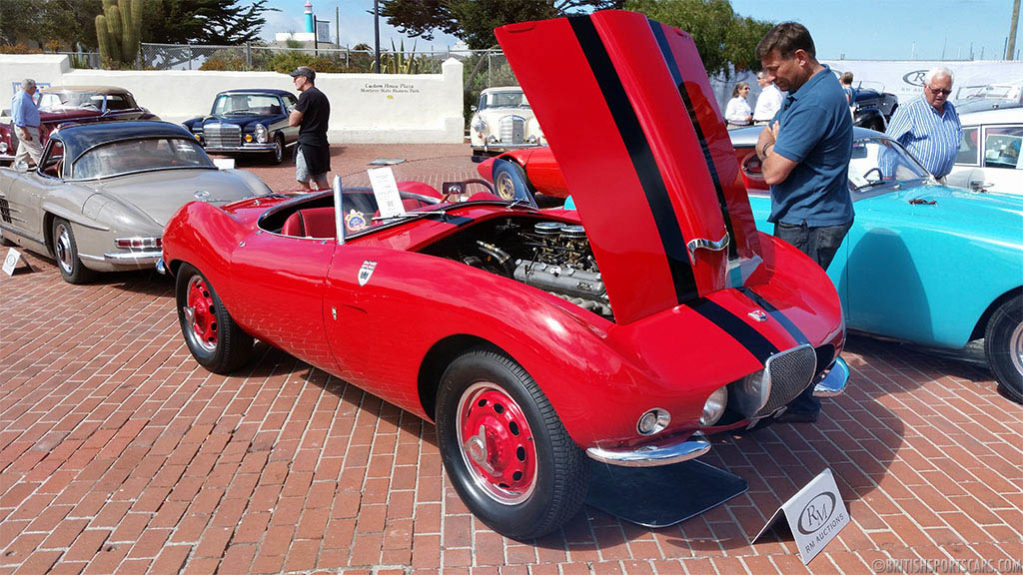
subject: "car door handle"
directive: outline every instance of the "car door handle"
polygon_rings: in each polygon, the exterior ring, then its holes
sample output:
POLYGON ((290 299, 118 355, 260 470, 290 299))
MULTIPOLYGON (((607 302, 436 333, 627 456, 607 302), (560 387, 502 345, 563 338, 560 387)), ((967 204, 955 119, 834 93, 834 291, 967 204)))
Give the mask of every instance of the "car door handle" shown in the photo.
POLYGON ((729 247, 730 241, 729 233, 725 232, 721 239, 717 241, 710 240, 705 238, 694 238, 687 243, 687 247, 691 258, 695 258, 695 252, 699 249, 706 249, 712 251, 721 251, 729 247))

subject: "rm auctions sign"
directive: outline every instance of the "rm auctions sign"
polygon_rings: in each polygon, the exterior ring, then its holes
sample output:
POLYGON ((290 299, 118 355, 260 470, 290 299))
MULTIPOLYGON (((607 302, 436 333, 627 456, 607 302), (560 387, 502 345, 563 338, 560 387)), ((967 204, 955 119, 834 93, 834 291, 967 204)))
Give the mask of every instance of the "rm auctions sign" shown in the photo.
POLYGON ((754 542, 778 523, 781 515, 785 516, 790 530, 799 549, 801 559, 806 565, 849 523, 850 519, 830 469, 827 468, 777 510, 761 531, 753 538, 754 542))
POLYGON ((950 69, 954 75, 953 94, 949 97, 953 102, 966 97, 978 87, 993 84, 1004 84, 1017 85, 1023 83, 1023 61, 1000 61, 984 60, 964 61, 960 60, 946 61, 923 61, 917 60, 897 61, 843 60, 823 60, 837 75, 847 71, 854 73, 854 86, 892 93, 898 96, 900 105, 922 95, 924 77, 930 69, 941 66, 950 69))

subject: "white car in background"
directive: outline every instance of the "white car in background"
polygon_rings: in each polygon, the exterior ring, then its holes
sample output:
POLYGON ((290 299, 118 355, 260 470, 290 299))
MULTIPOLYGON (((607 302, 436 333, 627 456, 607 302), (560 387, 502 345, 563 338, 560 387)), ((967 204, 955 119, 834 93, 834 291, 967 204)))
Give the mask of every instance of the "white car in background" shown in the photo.
POLYGON ((470 141, 474 154, 494 154, 517 148, 546 145, 546 141, 527 99, 519 86, 489 88, 482 91, 478 105, 473 107, 474 114, 470 123, 470 141))
POLYGON ((1020 150, 1023 145, 1023 108, 1007 108, 959 115, 963 131, 963 136, 953 171, 945 178, 949 185, 993 192, 1023 195, 1023 155, 1020 150))

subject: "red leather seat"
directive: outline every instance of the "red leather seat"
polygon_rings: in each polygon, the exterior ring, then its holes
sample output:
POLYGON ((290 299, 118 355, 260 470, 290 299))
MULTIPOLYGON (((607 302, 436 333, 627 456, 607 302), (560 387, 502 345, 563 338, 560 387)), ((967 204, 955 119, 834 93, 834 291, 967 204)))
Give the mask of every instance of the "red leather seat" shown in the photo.
POLYGON ((287 218, 282 228, 281 234, 289 236, 323 238, 329 238, 336 239, 333 207, 322 207, 320 208, 311 208, 297 211, 287 218))

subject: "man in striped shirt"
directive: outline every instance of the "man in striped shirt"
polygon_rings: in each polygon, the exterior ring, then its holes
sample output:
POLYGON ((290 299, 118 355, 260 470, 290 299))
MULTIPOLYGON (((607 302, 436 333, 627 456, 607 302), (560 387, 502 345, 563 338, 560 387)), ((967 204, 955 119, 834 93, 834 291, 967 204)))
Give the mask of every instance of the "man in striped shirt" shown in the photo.
POLYGON ((961 123, 953 105, 947 101, 953 82, 952 72, 943 66, 929 70, 924 79, 923 96, 897 108, 886 131, 888 135, 900 142, 936 178, 943 182, 946 175, 952 170, 962 137, 961 123))

